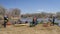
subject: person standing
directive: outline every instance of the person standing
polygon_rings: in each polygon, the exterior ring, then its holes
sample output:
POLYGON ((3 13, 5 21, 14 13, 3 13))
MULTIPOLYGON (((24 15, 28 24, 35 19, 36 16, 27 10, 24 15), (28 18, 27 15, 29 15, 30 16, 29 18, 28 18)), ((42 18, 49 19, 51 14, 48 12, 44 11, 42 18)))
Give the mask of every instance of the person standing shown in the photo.
POLYGON ((33 25, 37 25, 37 18, 35 16, 33 19, 33 25))
POLYGON ((8 22, 8 18, 5 14, 4 19, 4 28, 6 28, 6 23, 8 22))
POLYGON ((53 15, 53 22, 52 22, 54 26, 55 18, 53 15))
POLYGON ((30 21, 30 27, 32 27, 38 24, 36 23, 38 22, 36 17, 34 17, 32 21, 31 23, 30 21))

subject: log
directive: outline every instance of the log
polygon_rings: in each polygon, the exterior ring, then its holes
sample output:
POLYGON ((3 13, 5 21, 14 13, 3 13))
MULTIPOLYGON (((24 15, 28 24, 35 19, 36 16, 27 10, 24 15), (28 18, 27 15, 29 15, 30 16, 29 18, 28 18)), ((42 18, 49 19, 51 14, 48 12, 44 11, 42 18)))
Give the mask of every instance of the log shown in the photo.
POLYGON ((26 25, 27 26, 29 24, 14 24, 16 25, 20 25, 25 26, 26 25))

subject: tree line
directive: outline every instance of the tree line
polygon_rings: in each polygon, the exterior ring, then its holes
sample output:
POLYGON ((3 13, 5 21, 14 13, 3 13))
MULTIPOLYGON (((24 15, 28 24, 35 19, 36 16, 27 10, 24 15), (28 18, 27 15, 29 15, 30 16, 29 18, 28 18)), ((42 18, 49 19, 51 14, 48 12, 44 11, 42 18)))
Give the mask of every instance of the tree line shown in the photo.
POLYGON ((48 18, 46 17, 52 18, 54 14, 56 18, 59 19, 60 19, 60 12, 52 13, 40 12, 42 13, 38 13, 30 14, 21 15, 21 17, 25 18, 30 17, 34 17, 35 16, 39 18, 43 18, 45 17, 48 18))
MULTIPOLYGON (((18 8, 12 8, 6 9, 5 7, 1 6, 0 7, 0 24, 3 24, 4 22, 4 16, 7 15, 9 19, 9 21, 13 20, 11 17, 14 17, 12 18, 17 17, 17 18, 20 17, 21 16, 20 12, 21 14, 21 10, 18 8)), ((15 20, 17 21, 19 19, 15 20)), ((13 22, 14 22, 15 21, 13 21, 13 22)))
POLYGON ((48 13, 44 12, 31 14, 27 14, 21 15, 21 10, 18 8, 14 8, 6 9, 5 7, 1 6, 0 7, 0 16, 8 15, 9 17, 13 16, 12 17, 20 16, 25 18, 28 17, 34 17, 35 16, 39 18, 48 17, 48 15, 51 19, 53 15, 56 15, 57 18, 60 19, 60 12, 52 13, 48 13))
POLYGON ((10 17, 13 16, 11 17, 16 17, 20 16, 21 10, 19 8, 15 8, 7 9, 4 7, 0 6, 0 18, 2 16, 3 18, 4 15, 8 15, 6 16, 10 17))

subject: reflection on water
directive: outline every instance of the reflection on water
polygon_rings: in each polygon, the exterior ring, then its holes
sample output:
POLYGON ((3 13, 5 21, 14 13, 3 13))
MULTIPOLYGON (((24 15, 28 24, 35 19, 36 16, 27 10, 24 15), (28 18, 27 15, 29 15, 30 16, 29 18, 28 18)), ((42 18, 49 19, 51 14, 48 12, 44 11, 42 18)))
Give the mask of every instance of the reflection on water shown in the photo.
MULTIPOLYGON (((28 18, 21 18, 21 21, 26 22, 24 21, 32 22, 32 19, 28 18)), ((42 18, 38 18, 37 21, 40 22, 43 20, 46 20, 44 21, 48 22, 48 18, 44 19, 42 18)), ((55 19, 55 23, 60 23, 60 20, 55 19)))

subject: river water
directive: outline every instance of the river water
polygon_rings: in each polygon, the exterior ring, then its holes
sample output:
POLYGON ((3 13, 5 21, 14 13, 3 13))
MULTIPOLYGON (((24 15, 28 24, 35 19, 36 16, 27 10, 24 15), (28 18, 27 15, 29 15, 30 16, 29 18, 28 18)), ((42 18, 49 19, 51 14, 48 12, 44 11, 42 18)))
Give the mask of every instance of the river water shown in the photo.
MULTIPOLYGON (((21 18, 20 20, 24 22, 26 22, 24 21, 32 22, 32 19, 28 18, 21 18)), ((46 20, 44 21, 48 22, 48 18, 44 19, 45 18, 38 18, 37 21, 40 22, 43 20, 46 20)), ((60 23, 60 20, 56 19, 55 18, 55 23, 60 23)))

